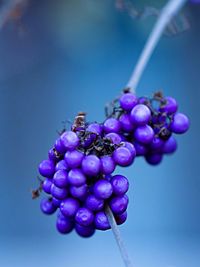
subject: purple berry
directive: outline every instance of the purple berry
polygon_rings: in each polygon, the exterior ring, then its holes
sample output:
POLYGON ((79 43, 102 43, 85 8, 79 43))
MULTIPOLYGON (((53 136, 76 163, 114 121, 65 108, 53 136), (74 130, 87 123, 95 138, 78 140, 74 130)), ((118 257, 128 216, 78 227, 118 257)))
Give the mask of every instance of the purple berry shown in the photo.
POLYGON ((59 170, 56 172, 55 173, 53 177, 53 181, 56 186, 62 188, 67 186, 68 184, 68 173, 64 170, 59 170))
POLYGON ((57 185, 52 184, 51 188, 51 192, 52 196, 56 198, 61 200, 66 198, 68 194, 67 190, 66 188, 62 188, 55 186, 57 185))
POLYGON ((145 157, 146 161, 151 165, 159 165, 157 164, 161 163, 163 157, 162 154, 156 153, 158 154, 147 154, 145 157))
POLYGON ((82 171, 79 169, 72 169, 68 174, 68 180, 71 185, 76 186, 78 187, 83 185, 84 183, 85 185, 86 179, 86 178, 82 171))
POLYGON ((67 164, 69 167, 70 168, 76 168, 80 166, 84 157, 84 154, 82 152, 75 150, 73 151, 67 151, 65 154, 65 160, 67 164))
POLYGON ((121 214, 126 211, 128 204, 129 201, 127 195, 123 195, 121 196, 117 196, 112 198, 110 202, 110 207, 114 214, 121 214))
POLYGON ((134 126, 130 118, 130 115, 128 114, 122 114, 119 119, 119 120, 121 124, 121 129, 122 127, 123 131, 128 132, 128 133, 133 131, 134 127, 134 126))
POLYGON ((122 224, 126 221, 127 217, 127 213, 125 210, 125 212, 119 215, 115 215, 115 218, 117 225, 121 225, 122 224))
POLYGON ((122 138, 119 134, 115 133, 109 133, 105 135, 105 139, 106 138, 111 140, 113 144, 120 144, 122 142, 122 138))
POLYGON ((62 170, 69 171, 69 166, 67 164, 65 160, 61 160, 56 164, 55 168, 55 171, 62 170))
POLYGON ((52 179, 46 178, 43 183, 42 186, 44 192, 48 194, 50 194, 51 193, 52 179))
POLYGON ((53 214, 56 210, 57 208, 53 205, 52 200, 48 199, 43 199, 40 204, 41 211, 46 214, 49 215, 53 214))
POLYGON ((113 118, 108 118, 104 123, 104 129, 105 133, 110 133, 114 132, 115 133, 119 133, 121 129, 121 125, 119 121, 117 119, 113 118))
POLYGON ((122 167, 128 166, 132 164, 134 160, 134 157, 128 148, 122 146, 118 148, 113 152, 113 158, 116 164, 120 165, 118 166, 124 166, 122 167))
POLYGON ((132 157, 135 158, 136 154, 136 150, 133 144, 129 142, 125 141, 124 143, 123 141, 123 146, 128 149, 131 153, 132 157))
POLYGON ((158 137, 154 136, 154 137, 151 143, 150 144, 149 149, 150 147, 150 151, 156 152, 157 150, 157 152, 161 151, 162 148, 164 144, 164 141, 158 137))
POLYGON ((92 224, 94 220, 94 215, 92 211, 84 207, 80 208, 79 208, 77 212, 75 217, 76 223, 78 223, 80 225, 84 226, 88 226, 92 224))
POLYGON ((148 125, 144 125, 146 126, 141 126, 136 129, 134 135, 135 139, 139 142, 143 144, 148 144, 152 142, 154 136, 154 132, 152 128, 148 125))
POLYGON ((101 199, 97 198, 93 195, 89 195, 86 200, 85 203, 87 208, 88 208, 93 211, 98 211, 102 209, 103 209, 104 205, 104 201, 101 199))
POLYGON ((66 149, 62 142, 60 138, 56 140, 55 144, 55 148, 58 153, 63 154, 66 152, 66 149))
POLYGON ((53 161, 49 160, 43 160, 39 165, 39 171, 42 176, 50 178, 52 177, 55 171, 55 167, 53 161))
POLYGON ((166 103, 160 106, 160 110, 161 112, 165 112, 169 114, 172 114, 176 112, 178 108, 178 107, 177 103, 175 99, 171 97, 165 97, 166 103))
POLYGON ((78 235, 82 237, 86 237, 84 238, 90 237, 94 234, 95 230, 94 226, 87 226, 87 227, 79 225, 80 224, 76 224, 75 227, 75 229, 78 235))
POLYGON ((101 172, 104 174, 112 174, 110 173, 114 172, 116 165, 112 157, 108 155, 101 157, 100 162, 101 160, 101 172))
POLYGON ((176 113, 178 114, 175 114, 171 123, 170 126, 171 131, 177 134, 182 134, 188 130, 189 128, 189 124, 190 126, 189 120, 187 116, 181 113, 176 113))
POLYGON ((97 156, 93 155, 87 155, 89 156, 85 156, 82 162, 82 169, 85 174, 89 176, 95 176, 99 173, 101 165, 100 159, 97 156))
POLYGON ((107 199, 111 196, 113 191, 111 183, 109 181, 101 179, 102 180, 98 180, 95 184, 93 189, 94 193, 94 195, 98 198, 103 199, 107 199))
POLYGON ((111 228, 110 225, 110 224, 106 215, 103 211, 98 212, 96 213, 94 221, 96 229, 103 230, 107 230, 111 228))
POLYGON ((78 200, 77 200, 73 198, 68 198, 64 200, 63 200, 60 205, 60 210, 63 215, 67 217, 74 217, 76 213, 79 208, 80 205, 79 204, 78 200))
POLYGON ((69 150, 73 150, 77 148, 79 144, 79 139, 75 132, 69 131, 67 131, 63 133, 60 138, 61 140, 62 145, 67 149, 69 150))
POLYGON ((124 176, 120 175, 115 175, 114 177, 113 175, 111 182, 113 190, 113 193, 116 195, 122 195, 126 193, 128 191, 129 185, 128 179, 124 176))
POLYGON ((136 156, 142 156, 146 154, 147 152, 147 147, 143 144, 136 142, 134 142, 134 146, 136 150, 136 156))
POLYGON ((68 218, 64 217, 59 217, 57 218, 56 227, 57 229, 60 233, 65 234, 69 233, 73 230, 74 226, 74 225, 73 221, 68 218))
POLYGON ((127 111, 131 110, 137 103, 138 102, 137 98, 134 94, 130 93, 126 93, 121 96, 119 101, 120 103, 121 108, 127 111))
POLYGON ((88 189, 88 187, 85 183, 84 185, 78 187, 76 186, 70 186, 70 193, 74 198, 78 198, 78 199, 82 200, 86 197, 88 189))
POLYGON ((166 141, 165 141, 162 151, 162 152, 166 154, 170 154, 175 152, 177 148, 177 144, 176 139, 172 136, 166 141))
POLYGON ((139 104, 135 106, 132 110, 130 116, 132 123, 135 125, 141 126, 147 124, 150 120, 151 116, 151 112, 149 108, 146 106, 142 104, 139 104))
POLYGON ((93 123, 89 125, 86 130, 87 131, 94 133, 98 135, 101 135, 103 130, 103 126, 97 123, 93 123))

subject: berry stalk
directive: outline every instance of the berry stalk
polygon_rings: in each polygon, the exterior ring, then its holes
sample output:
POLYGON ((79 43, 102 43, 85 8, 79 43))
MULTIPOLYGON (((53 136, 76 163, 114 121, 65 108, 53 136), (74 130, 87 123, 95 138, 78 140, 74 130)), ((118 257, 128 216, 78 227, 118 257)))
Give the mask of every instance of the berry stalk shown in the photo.
POLYGON ((170 21, 178 12, 183 6, 187 0, 170 0, 164 7, 152 31, 146 43, 137 63, 129 80, 126 86, 128 89, 129 87, 131 91, 135 93, 136 88, 142 75, 149 60, 153 52, 163 33, 166 27, 170 21))
POLYGON ((117 244, 119 248, 121 255, 122 258, 126 267, 132 267, 131 261, 130 260, 125 246, 121 236, 120 231, 116 223, 115 219, 111 210, 108 205, 105 208, 105 212, 111 227, 117 244))

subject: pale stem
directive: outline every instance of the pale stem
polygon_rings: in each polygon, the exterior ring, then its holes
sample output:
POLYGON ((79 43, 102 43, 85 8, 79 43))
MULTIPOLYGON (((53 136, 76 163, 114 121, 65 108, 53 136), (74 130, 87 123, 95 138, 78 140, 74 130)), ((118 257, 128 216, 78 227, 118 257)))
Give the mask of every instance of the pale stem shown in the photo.
POLYGON ((149 60, 158 42, 166 28, 166 27, 170 21, 177 13, 181 8, 187 0, 170 0, 164 7, 146 43, 137 63, 129 80, 126 86, 128 89, 129 87, 131 91, 135 93, 136 88, 142 75, 149 60))
POLYGON ((107 207, 106 205, 105 212, 107 217, 113 232, 115 239, 120 251, 121 255, 122 258, 126 267, 130 267, 132 266, 126 249, 123 241, 118 227, 116 223, 115 219, 111 210, 108 205, 107 207))

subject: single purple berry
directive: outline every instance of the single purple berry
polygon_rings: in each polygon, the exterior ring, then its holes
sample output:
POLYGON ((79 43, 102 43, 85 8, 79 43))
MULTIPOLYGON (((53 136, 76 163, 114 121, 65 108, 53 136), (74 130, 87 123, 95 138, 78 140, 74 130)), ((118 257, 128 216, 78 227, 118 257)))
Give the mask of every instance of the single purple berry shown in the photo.
POLYGON ((127 111, 129 111, 136 105, 138 101, 136 96, 134 94, 130 93, 124 93, 120 98, 119 100, 121 108, 127 111))
POLYGON ((151 112, 149 108, 146 106, 142 104, 139 104, 137 105, 133 108, 131 112, 130 117, 131 120, 134 125, 141 126, 147 124, 150 120, 151 116, 151 112))
POLYGON ((101 179, 102 180, 98 180, 95 184, 93 189, 94 193, 94 195, 98 198, 103 199, 107 199, 111 196, 113 191, 111 183, 109 181, 101 179))
POLYGON ((65 153, 65 157, 64 158, 66 162, 70 169, 71 168, 76 168, 80 166, 84 157, 84 154, 82 152, 75 150, 73 151, 68 151, 65 153))
POLYGON ((76 186, 83 186, 81 185, 85 184, 86 180, 86 178, 81 169, 71 169, 73 170, 69 171, 68 176, 68 180, 71 185, 76 186))
POLYGON ((56 186, 62 188, 67 186, 68 184, 68 173, 64 170, 59 170, 56 172, 55 173, 53 177, 53 181, 56 186))
POLYGON ((89 156, 85 156, 82 162, 82 169, 85 174, 89 176, 95 176, 99 173, 101 165, 100 159, 97 156, 93 155, 87 155, 89 156))
POLYGON ((174 116, 172 121, 170 125, 170 130, 175 133, 178 134, 182 134, 186 132, 189 128, 190 123, 188 117, 185 115, 181 113, 176 113, 174 116))
POLYGON ((112 177, 111 182, 113 190, 113 193, 116 195, 123 195, 128 191, 129 185, 128 179, 124 176, 120 175, 116 175, 112 177))
POLYGON ((176 113, 176 112, 178 108, 178 107, 177 103, 175 99, 171 97, 165 97, 165 99, 166 103, 160 106, 160 110, 161 112, 165 112, 169 114, 171 114, 176 113))
POLYGON ((145 157, 146 161, 151 165, 157 165, 161 163, 163 156, 163 155, 158 153, 156 154, 147 154, 145 157))
POLYGON ((111 228, 110 225, 110 224, 106 215, 103 211, 98 212, 96 213, 94 221, 96 229, 103 230, 107 230, 111 228))
POLYGON ((166 154, 170 154, 175 152, 177 148, 177 144, 176 140, 172 135, 168 140, 164 142, 164 145, 162 149, 162 152, 166 154))
POLYGON ((111 140, 113 144, 120 144, 122 142, 122 138, 121 135, 120 135, 116 133, 109 133, 105 135, 105 139, 106 138, 111 140))
POLYGON ((40 203, 40 207, 42 212, 48 215, 49 215, 53 214, 56 210, 57 209, 53 204, 52 200, 50 199, 43 199, 40 203))
POLYGON ((112 174, 110 173, 114 172, 116 165, 112 157, 108 155, 104 156, 103 155, 100 159, 101 163, 101 172, 104 174, 112 174))
POLYGON ((60 210, 63 215, 67 217, 74 217, 76 213, 79 208, 80 204, 79 204, 78 200, 77 200, 73 198, 68 198, 64 200, 63 200, 60 205, 60 210))
POLYGON ((85 238, 90 237, 95 233, 95 229, 93 225, 89 226, 85 227, 87 226, 82 226, 78 224, 75 224, 75 229, 78 235, 85 238))
POLYGON ((51 192, 52 196, 56 198, 61 200, 66 198, 68 195, 67 189, 66 188, 62 188, 55 186, 57 185, 52 184, 51 188, 51 192))
POLYGON ((136 150, 136 156, 142 156, 146 154, 147 152, 147 147, 145 145, 135 141, 134 144, 134 146, 136 150))
POLYGON ((79 208, 76 214, 75 219, 76 223, 78 223, 80 225, 84 226, 88 226, 92 224, 94 220, 94 215, 92 211, 84 207, 80 208, 79 208))
POLYGON ((98 211, 103 209, 104 205, 104 200, 97 198, 93 195, 89 195, 86 200, 85 203, 86 207, 93 211, 98 211))
POLYGON ((55 171, 62 170, 69 171, 70 169, 65 160, 61 160, 56 164, 55 169, 55 171))
POLYGON ((126 221, 127 217, 127 211, 125 211, 125 212, 119 215, 115 215, 115 218, 117 225, 121 225, 122 224, 126 221))
POLYGON ((76 186, 70 186, 70 193, 72 196, 72 197, 82 200, 84 200, 87 194, 88 190, 88 186, 85 184, 83 185, 78 187, 76 186))
POLYGON ((112 132, 119 133, 121 129, 121 125, 119 121, 117 119, 113 118, 108 118, 104 123, 104 129, 105 133, 110 133, 112 132))
POLYGON ((51 193, 52 179, 46 178, 43 183, 42 186, 44 192, 48 194, 50 194, 51 193))
POLYGON ((77 148, 79 144, 79 139, 75 132, 69 131, 67 131, 63 133, 60 138, 61 140, 62 145, 67 149, 69 150, 73 150, 77 148))
POLYGON ((69 233, 73 230, 74 226, 74 225, 73 221, 68 218, 64 217, 58 217, 57 219, 56 226, 57 230, 62 234, 65 234, 69 233))
POLYGON ((128 196, 126 195, 121 195, 123 196, 119 196, 113 197, 110 201, 110 207, 114 214, 121 214, 126 211, 128 205, 129 199, 128 201, 128 196))
POLYGON ((98 135, 101 135, 103 130, 103 126, 97 123, 93 123, 89 125, 86 130, 87 131, 94 133, 98 135))
POLYGON ((154 136, 154 137, 152 141, 149 146, 150 151, 157 152, 161 151, 164 144, 164 142, 161 138, 154 136))
POLYGON ((133 131, 134 127, 134 125, 131 120, 130 117, 130 115, 128 114, 122 114, 119 119, 120 123, 121 123, 121 127, 124 132, 128 132, 128 133, 133 131))
POLYGON ((42 176, 50 178, 52 177, 55 171, 55 169, 54 162, 50 160, 43 160, 39 165, 39 171, 42 176))
POLYGON ((143 144, 148 144, 152 142, 154 136, 154 132, 152 128, 148 125, 144 125, 146 126, 141 126, 136 129, 134 135, 135 139, 139 142, 143 144))
POLYGON ((120 165, 118 166, 124 166, 122 167, 129 166, 133 163, 134 159, 134 157, 128 148, 122 146, 118 148, 113 152, 113 158, 116 164, 120 165))
POLYGON ((55 148, 58 153, 63 154, 66 152, 66 148, 63 144, 60 138, 58 138, 55 143, 55 148))

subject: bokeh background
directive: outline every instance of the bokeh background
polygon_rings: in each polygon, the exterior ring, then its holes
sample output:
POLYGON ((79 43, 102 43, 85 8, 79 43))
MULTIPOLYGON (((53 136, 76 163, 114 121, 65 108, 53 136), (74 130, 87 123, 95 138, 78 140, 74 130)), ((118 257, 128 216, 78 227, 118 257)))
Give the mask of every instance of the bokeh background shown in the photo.
MULTIPOLYGON (((104 121, 104 104, 117 96, 125 85, 141 52, 155 19, 150 17, 144 20, 132 19, 127 13, 117 10, 114 1, 83 0, 71 1, 30 0, 27 6, 22 8, 22 13, 8 19, 1 29, 0 36, 0 178, 0 266, 9 267, 43 267, 66 267, 93 266, 97 267, 124 266, 111 231, 98 232, 90 239, 82 239, 74 233, 64 236, 58 234, 55 228, 55 216, 46 216, 41 213, 39 207, 39 200, 32 200, 30 190, 38 185, 36 177, 38 163, 47 156, 47 152, 57 136, 56 130, 62 129, 62 121, 73 118, 79 111, 87 111, 89 121, 104 121)), ((137 95, 151 95, 153 91, 161 89, 168 95, 175 97, 179 103, 179 109, 191 118, 191 127, 189 133, 178 137, 179 148, 176 154, 166 157, 160 166, 154 167, 147 165, 143 159, 137 159, 132 167, 116 170, 127 175, 130 181, 128 217, 127 223, 120 227, 125 243, 135 267, 198 267, 200 260, 200 178, 199 171, 200 161, 199 157, 200 145, 199 139, 200 123, 199 113, 200 99, 200 6, 189 4, 183 9, 190 23, 190 29, 173 37, 163 37, 150 61, 137 90, 137 95)), ((137 0, 133 3, 140 8, 148 5, 160 8, 165 1, 142 1, 137 0)))

